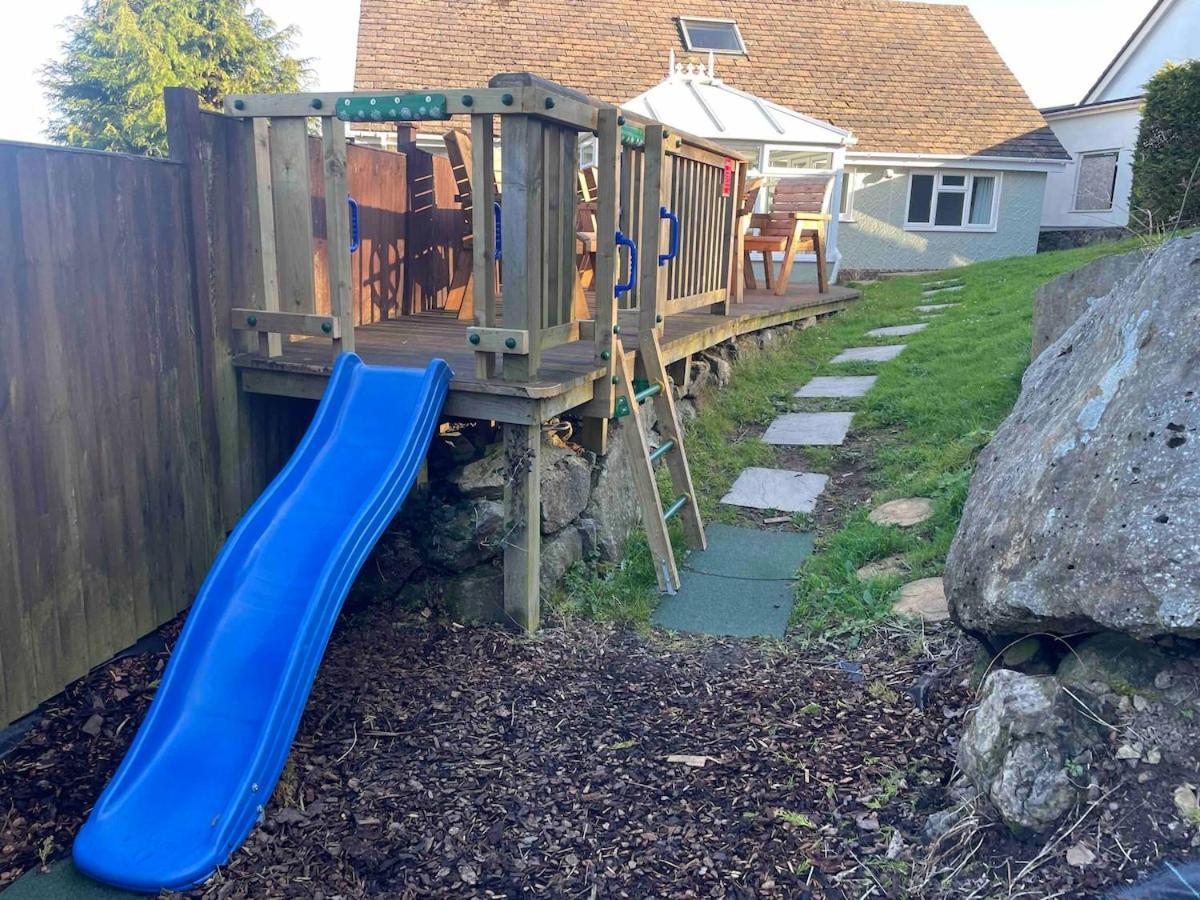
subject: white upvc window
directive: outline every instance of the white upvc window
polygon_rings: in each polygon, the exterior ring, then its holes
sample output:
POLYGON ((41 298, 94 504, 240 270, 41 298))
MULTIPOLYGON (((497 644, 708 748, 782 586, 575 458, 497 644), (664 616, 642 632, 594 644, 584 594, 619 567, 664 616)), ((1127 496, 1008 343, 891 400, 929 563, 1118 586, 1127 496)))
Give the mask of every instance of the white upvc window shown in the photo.
POLYGON ((996 230, 1000 188, 1000 174, 946 171, 912 171, 909 175, 905 226, 907 230, 920 231, 931 230, 992 232, 996 230))
POLYGON ((1118 169, 1119 149, 1081 153, 1078 159, 1076 182, 1073 205, 1073 212, 1102 212, 1111 210, 1113 206, 1118 169))
POLYGON ((841 180, 841 190, 839 202, 839 221, 854 222, 854 205, 855 173, 853 169, 845 168, 842 173, 841 180))

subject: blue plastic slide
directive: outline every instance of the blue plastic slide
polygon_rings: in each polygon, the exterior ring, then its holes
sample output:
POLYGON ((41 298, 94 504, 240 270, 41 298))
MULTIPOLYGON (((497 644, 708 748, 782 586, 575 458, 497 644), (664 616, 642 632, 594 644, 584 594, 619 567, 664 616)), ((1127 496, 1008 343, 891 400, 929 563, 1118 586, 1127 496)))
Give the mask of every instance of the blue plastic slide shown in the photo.
POLYGON ((436 428, 452 374, 446 364, 436 359, 424 370, 366 366, 355 354, 340 355, 313 421, 289 462, 243 517, 218 556, 191 609, 151 707, 129 751, 74 842, 76 866, 92 878, 128 890, 154 892, 198 885, 231 855, 263 813, 280 774, 337 615, 355 575, 412 486, 436 428))

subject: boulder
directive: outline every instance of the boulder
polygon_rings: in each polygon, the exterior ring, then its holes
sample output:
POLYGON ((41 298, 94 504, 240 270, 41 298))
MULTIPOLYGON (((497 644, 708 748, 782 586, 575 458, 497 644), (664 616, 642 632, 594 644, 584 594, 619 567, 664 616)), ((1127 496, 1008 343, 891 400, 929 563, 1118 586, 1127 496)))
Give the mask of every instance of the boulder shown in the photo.
POLYGON ((980 794, 988 798, 1006 824, 1017 830, 1039 832, 1048 829, 1073 807, 1082 794, 1066 772, 1066 765, 1097 742, 1096 732, 1053 677, 1035 677, 1003 669, 995 671, 984 682, 980 705, 970 714, 959 746, 958 765, 980 794))
POLYGON ((444 586, 443 601, 447 612, 454 620, 468 624, 480 625, 504 623, 507 619, 504 610, 503 592, 504 582, 502 571, 493 565, 488 564, 469 569, 446 581, 444 586))
POLYGON ((715 386, 719 388, 727 386, 733 380, 733 368, 728 358, 719 352, 708 352, 703 355, 704 360, 708 363, 715 386))
POLYGON ((599 459, 593 473, 591 496, 584 512, 584 516, 594 521, 594 548, 597 556, 604 561, 619 561, 623 554, 625 543, 642 518, 622 429, 635 426, 633 417, 615 420, 610 427, 607 455, 599 459))
POLYGON ((414 523, 411 533, 426 561, 447 571, 459 571, 490 560, 498 556, 501 550, 501 537, 504 527, 504 511, 502 501, 480 500, 428 507, 428 515, 420 526, 414 523))
POLYGON ((543 539, 540 563, 540 580, 543 591, 548 592, 557 587, 570 567, 584 558, 584 540, 580 529, 576 527, 567 527, 550 537, 543 539))
POLYGON ((1063 274, 1040 286, 1034 296, 1032 358, 1036 357, 1057 340, 1094 302, 1110 293, 1116 284, 1133 273, 1146 257, 1145 251, 1138 250, 1124 254, 1102 257, 1076 270, 1063 274))
POLYGON ((1101 302, 1095 304, 1026 370, 1018 402, 979 459, 944 574, 952 616, 966 629, 1000 635, 1038 632, 1119 631, 1142 639, 1165 634, 1200 637, 1200 566, 1195 565, 1200 529, 1200 261, 1200 238, 1188 237, 1166 243, 1101 302))
POLYGON ((544 443, 542 450, 541 497, 542 534, 551 534, 565 527, 579 516, 587 506, 591 493, 591 467, 585 458, 569 449, 544 443))

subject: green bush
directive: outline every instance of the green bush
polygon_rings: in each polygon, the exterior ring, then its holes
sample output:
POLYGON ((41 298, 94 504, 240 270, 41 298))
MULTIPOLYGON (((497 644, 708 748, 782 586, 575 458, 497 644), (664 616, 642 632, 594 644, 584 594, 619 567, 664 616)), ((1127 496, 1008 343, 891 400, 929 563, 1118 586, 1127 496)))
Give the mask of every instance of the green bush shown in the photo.
POLYGON ((1131 206, 1132 218, 1152 230, 1191 225, 1200 222, 1200 78, 1200 59, 1179 65, 1168 64, 1153 77, 1148 84, 1134 160, 1131 206))

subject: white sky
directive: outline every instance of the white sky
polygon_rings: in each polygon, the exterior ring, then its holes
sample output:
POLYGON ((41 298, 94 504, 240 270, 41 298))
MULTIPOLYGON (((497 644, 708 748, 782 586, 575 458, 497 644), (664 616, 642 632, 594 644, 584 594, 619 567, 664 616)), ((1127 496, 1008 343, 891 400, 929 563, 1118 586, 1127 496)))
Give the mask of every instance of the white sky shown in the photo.
MULTIPOLYGON (((1038 107, 1077 102, 1151 7, 1153 0, 966 0, 968 5, 1038 107)), ((0 120, 0 139, 42 141, 46 114, 37 70, 58 52, 63 36, 60 23, 81 9, 83 0, 15 0, 5 12, 5 26, 0 31, 0 83, 7 85, 10 114, 0 120)), ((301 30, 296 54, 312 58, 318 89, 337 90, 352 86, 359 0, 258 0, 258 5, 281 25, 296 24, 301 30)), ((932 0, 936 2, 958 2, 962 0, 932 0)), ((682 10, 687 0, 677 0, 682 10)))

